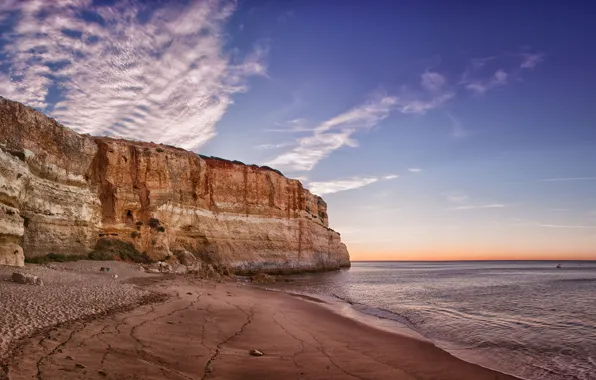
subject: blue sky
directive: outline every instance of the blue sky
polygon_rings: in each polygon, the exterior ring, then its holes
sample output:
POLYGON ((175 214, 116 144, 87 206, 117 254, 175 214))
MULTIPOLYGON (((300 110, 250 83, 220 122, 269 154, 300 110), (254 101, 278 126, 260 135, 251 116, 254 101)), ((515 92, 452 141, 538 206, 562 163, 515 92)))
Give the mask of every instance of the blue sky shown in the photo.
POLYGON ((78 1, 4 0, 0 6, 0 95, 34 106, 79 132, 113 135, 172 144, 206 154, 276 167, 328 200, 331 226, 341 233, 355 259, 596 258, 596 75, 596 51, 592 48, 596 26, 584 16, 595 11, 587 2, 547 3, 536 6, 534 2, 410 1, 399 2, 315 1, 78 1))

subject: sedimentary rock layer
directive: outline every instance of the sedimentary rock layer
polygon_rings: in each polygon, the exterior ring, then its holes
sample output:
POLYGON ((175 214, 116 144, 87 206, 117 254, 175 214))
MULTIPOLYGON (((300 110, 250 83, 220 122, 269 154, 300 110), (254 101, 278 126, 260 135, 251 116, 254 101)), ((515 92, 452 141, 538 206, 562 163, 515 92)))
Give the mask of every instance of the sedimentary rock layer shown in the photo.
POLYGON ((328 228, 327 207, 323 200, 302 187, 299 181, 286 178, 274 169, 204 156, 173 147, 149 143, 79 135, 42 114, 21 104, 0 98, 0 264, 22 265, 24 257, 33 257, 53 253, 69 255, 80 255, 110 247, 120 247, 146 253, 155 260, 189 251, 204 262, 226 266, 238 272, 261 271, 273 272, 333 269, 349 265, 349 254, 338 233, 328 228))

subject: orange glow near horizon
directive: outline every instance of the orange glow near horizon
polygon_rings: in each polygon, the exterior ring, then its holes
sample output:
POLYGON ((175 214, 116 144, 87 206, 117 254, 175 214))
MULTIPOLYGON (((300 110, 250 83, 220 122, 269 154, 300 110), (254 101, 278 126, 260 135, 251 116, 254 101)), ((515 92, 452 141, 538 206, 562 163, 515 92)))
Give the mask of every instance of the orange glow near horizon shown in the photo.
POLYGON ((488 260, 571 260, 596 260, 596 252, 561 252, 557 251, 549 252, 542 251, 538 252, 513 252, 463 251, 409 251, 377 251, 351 250, 349 249, 351 261, 443 261, 488 260))

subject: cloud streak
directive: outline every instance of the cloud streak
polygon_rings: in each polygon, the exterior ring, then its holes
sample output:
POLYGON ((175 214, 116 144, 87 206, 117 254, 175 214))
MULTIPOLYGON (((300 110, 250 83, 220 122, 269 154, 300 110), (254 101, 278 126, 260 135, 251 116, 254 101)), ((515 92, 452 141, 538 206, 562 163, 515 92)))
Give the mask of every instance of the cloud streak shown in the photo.
POLYGON ((421 79, 421 86, 428 91, 433 92, 437 92, 441 90, 446 84, 446 80, 444 76, 436 72, 427 71, 422 74, 421 79))
POLYGON ((487 204, 485 205, 477 205, 459 206, 451 209, 454 210, 468 210, 485 209, 489 209, 504 208, 507 206, 503 204, 487 204))
POLYGON ((544 60, 544 54, 530 53, 523 53, 522 56, 522 62, 520 65, 520 69, 532 70, 539 64, 544 60))
POLYGON ((225 54, 223 26, 234 11, 234 3, 230 1, 191 1, 185 5, 168 1, 165 6, 155 9, 139 1, 117 1, 113 6, 94 6, 90 0, 64 1, 46 1, 24 0, 7 4, 6 11, 15 13, 14 24, 4 36, 6 42, 0 52, 7 69, 0 74, 0 94, 45 111, 62 123, 80 132, 98 135, 114 135, 129 138, 158 141, 194 150, 216 135, 215 126, 231 104, 233 95, 247 90, 247 77, 266 74, 267 46, 260 46, 243 56, 225 54))
MULTIPOLYGON (((463 87, 477 94, 482 94, 497 86, 503 86, 520 77, 520 71, 524 69, 532 69, 542 61, 542 55, 525 53, 515 55, 516 63, 504 65, 503 57, 497 56, 472 60, 471 66, 466 70, 460 82, 448 88, 445 76, 437 72, 427 70, 421 74, 418 92, 414 91, 412 96, 405 91, 398 96, 381 96, 351 109, 313 127, 307 127, 304 119, 297 119, 288 123, 286 128, 276 129, 272 131, 308 134, 297 139, 295 146, 290 150, 270 160, 265 164, 288 171, 309 171, 336 150, 346 146, 357 147, 358 143, 354 135, 359 131, 370 129, 388 117, 393 110, 404 114, 423 115, 442 106, 456 96, 458 86, 463 87), (500 65, 494 68, 487 67, 495 64, 500 65), (486 77, 487 69, 490 75, 486 77)), ((449 115, 452 122, 451 136, 462 139, 470 134, 460 121, 449 115)))
POLYGON ((572 229, 596 229, 596 225, 591 226, 587 225, 567 225, 547 224, 541 224, 537 225, 540 227, 551 228, 572 229))
POLYGON ((452 192, 454 193, 447 194, 447 199, 449 202, 456 203, 464 203, 468 201, 470 197, 466 194, 459 192, 452 192))
POLYGON ((277 149, 293 145, 293 143, 280 143, 276 144, 262 144, 254 147, 257 149, 267 150, 272 149, 277 149))
POLYGON ((320 161, 327 157, 334 151, 344 146, 356 147, 359 143, 351 137, 357 130, 368 129, 376 125, 387 117, 397 102, 396 97, 384 96, 354 108, 336 116, 320 124, 314 129, 312 134, 298 139, 294 148, 290 151, 282 154, 267 163, 267 165, 287 170, 302 171, 311 170, 320 161))
POLYGON ((322 182, 311 182, 306 186, 313 194, 322 195, 340 192, 355 189, 369 185, 382 180, 391 180, 399 177, 396 175, 386 175, 388 176, 378 177, 374 176, 370 177, 354 177, 346 179, 335 180, 322 182))
POLYGON ((596 177, 568 177, 566 178, 557 178, 543 179, 539 181, 544 182, 551 182, 570 181, 579 181, 592 180, 596 180, 596 177))
POLYGON ((437 108, 442 105, 455 96, 456 93, 450 92, 448 93, 444 93, 432 98, 423 100, 419 99, 411 99, 405 98, 401 99, 397 99, 396 104, 400 113, 407 114, 415 114, 420 115, 424 114, 433 109, 437 108))
POLYGON ((460 84, 473 93, 479 95, 483 94, 497 87, 503 86, 516 80, 521 80, 524 71, 533 71, 544 59, 544 55, 540 53, 535 53, 525 52, 520 54, 510 54, 493 56, 482 58, 473 59, 467 70, 463 74, 460 84))
POLYGON ((345 146, 352 147, 357 147, 358 143, 354 136, 356 132, 370 129, 378 124, 388 117, 392 110, 396 110, 404 114, 423 114, 440 106, 453 97, 454 93, 445 93, 423 100, 404 97, 388 96, 377 97, 323 122, 311 129, 303 127, 304 119, 297 119, 298 123, 293 121, 288 123, 288 129, 280 131, 299 132, 312 132, 312 134, 298 139, 293 149, 278 156, 267 162, 266 165, 290 171, 310 171, 322 160, 329 156, 332 152, 345 146))
POLYGON ((473 80, 466 84, 466 88, 478 94, 482 94, 495 87, 500 86, 506 85, 509 75, 507 72, 502 69, 498 69, 489 79, 479 79, 473 80))
POLYGON ((468 130, 467 131, 463 124, 459 119, 448 113, 448 116, 451 122, 452 126, 450 133, 452 137, 460 139, 466 137, 470 134, 468 130))
POLYGON ((512 226, 522 227, 526 227, 535 228, 535 227, 551 229, 596 229, 596 225, 574 224, 561 224, 545 223, 535 220, 526 220, 516 218, 512 220, 512 226))

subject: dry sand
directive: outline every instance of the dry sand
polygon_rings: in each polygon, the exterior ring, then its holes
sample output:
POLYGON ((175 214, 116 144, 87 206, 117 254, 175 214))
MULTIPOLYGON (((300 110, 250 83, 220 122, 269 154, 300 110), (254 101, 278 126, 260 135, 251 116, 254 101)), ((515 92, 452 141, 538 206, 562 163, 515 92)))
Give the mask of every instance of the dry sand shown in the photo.
MULTIPOLYGON (((156 277, 136 280, 137 285, 124 282, 106 285, 110 289, 113 284, 122 287, 121 296, 131 290, 135 299, 145 292, 165 292, 171 296, 166 300, 92 320, 80 321, 42 332, 24 341, 5 364, 10 379, 305 379, 455 379, 489 380, 514 378, 460 360, 426 342, 376 329, 335 313, 319 303, 281 293, 267 291, 236 283, 217 284, 181 276, 156 277), (253 348, 264 352, 265 356, 257 357, 248 354, 253 348)), ((28 294, 32 303, 38 302, 37 294, 28 294)))
POLYGON ((142 273, 137 265, 118 262, 81 261, 65 263, 53 263, 49 265, 28 265, 24 268, 0 266, 0 360, 6 355, 10 345, 16 341, 41 329, 81 318, 99 314, 144 302, 152 293, 132 284, 128 284, 127 280, 140 277, 151 277, 152 275, 142 273), (11 282, 12 272, 30 273, 39 276, 44 282, 44 286, 24 285, 11 282), (100 267, 110 267, 110 272, 99 272, 100 267), (114 280, 114 273, 119 277, 114 280))

